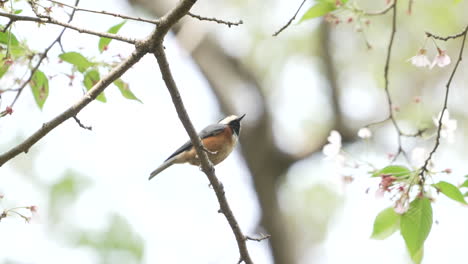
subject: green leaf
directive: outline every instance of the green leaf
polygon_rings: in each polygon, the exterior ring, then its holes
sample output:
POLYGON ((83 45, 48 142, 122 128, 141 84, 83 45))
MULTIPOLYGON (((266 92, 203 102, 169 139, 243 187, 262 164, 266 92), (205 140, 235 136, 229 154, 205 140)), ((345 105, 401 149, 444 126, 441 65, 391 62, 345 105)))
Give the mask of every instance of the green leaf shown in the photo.
POLYGON ((16 9, 18 10, 14 10, 14 14, 19 14, 24 10, 20 9, 16 9))
POLYGON ((45 102, 48 96, 49 90, 48 78, 46 76, 42 71, 38 70, 36 70, 29 84, 32 90, 32 92, 36 102, 40 109, 42 109, 45 102))
MULTIPOLYGON (((98 48, 101 53, 106 50, 108 46, 112 39, 103 37, 101 37, 99 41, 98 48)), ((125 19, 124 21, 110 28, 107 32, 109 33, 116 34, 120 29, 126 22, 125 19)))
POLYGON ((10 66, 10 64, 8 64, 4 63, 8 60, 3 56, 5 56, 4 54, 0 54, 0 77, 1 79, 8 70, 10 66))
POLYGON ((468 189, 468 180, 464 180, 466 181, 460 186, 460 188, 463 187, 467 187, 468 189))
POLYGON ((411 172, 407 167, 398 165, 390 165, 372 174, 372 177, 378 177, 382 175, 391 175, 397 177, 401 177, 408 176, 412 173, 411 172))
POLYGON ((94 64, 81 54, 77 52, 66 52, 68 53, 63 53, 59 55, 60 59, 73 65, 77 68, 79 72, 83 73, 84 72, 90 67, 94 65, 94 64))
POLYGON ((414 262, 419 263, 422 259, 424 243, 430 232, 432 225, 433 220, 432 217, 432 209, 431 204, 428 198, 424 197, 425 198, 417 198, 413 201, 410 204, 409 210, 401 216, 401 221, 400 225, 401 233, 404 239, 410 255, 414 262))
POLYGON ((19 41, 18 40, 14 34, 8 31, 4 32, 0 31, 0 43, 6 45, 17 46, 19 45, 19 41))
POLYGON ((449 198, 464 204, 467 204, 461 192, 457 187, 450 183, 443 181, 441 181, 437 183, 432 185, 433 186, 439 191, 441 192, 449 198))
POLYGON ((127 99, 139 101, 141 104, 142 102, 142 101, 136 97, 133 93, 129 88, 129 85, 120 79, 117 79, 117 80, 113 82, 119 89, 123 97, 127 98, 127 99))
MULTIPOLYGON (((97 83, 98 83, 100 79, 100 75, 98 70, 96 69, 92 69, 85 74, 83 82, 88 91, 97 83)), ((104 93, 100 93, 96 98, 98 101, 105 102, 107 101, 105 96, 104 93)))
POLYGON ((468 191, 464 193, 463 196, 466 197, 468 196, 468 191))
POLYGON ((399 229, 401 215, 396 213, 393 207, 390 207, 385 209, 378 214, 375 219, 372 233, 371 238, 375 239, 382 240, 392 235, 395 231, 399 229))
POLYGON ((302 17, 299 22, 300 23, 304 21, 322 16, 336 9, 336 6, 334 2, 330 2, 322 1, 320 2, 319 2, 313 6, 308 10, 306 12, 302 17))

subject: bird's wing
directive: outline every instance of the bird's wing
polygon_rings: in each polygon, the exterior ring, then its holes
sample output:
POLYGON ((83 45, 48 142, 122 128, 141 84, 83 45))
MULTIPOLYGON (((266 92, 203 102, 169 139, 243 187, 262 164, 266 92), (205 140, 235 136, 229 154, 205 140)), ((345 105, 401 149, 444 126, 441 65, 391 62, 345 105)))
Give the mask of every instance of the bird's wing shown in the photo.
MULTIPOLYGON (((205 127, 199 134, 199 137, 202 139, 212 136, 218 135, 220 133, 224 131, 225 125, 221 124, 216 124, 205 127)), ((190 149, 192 146, 192 142, 189 140, 166 159, 166 161, 179 154, 190 149)))

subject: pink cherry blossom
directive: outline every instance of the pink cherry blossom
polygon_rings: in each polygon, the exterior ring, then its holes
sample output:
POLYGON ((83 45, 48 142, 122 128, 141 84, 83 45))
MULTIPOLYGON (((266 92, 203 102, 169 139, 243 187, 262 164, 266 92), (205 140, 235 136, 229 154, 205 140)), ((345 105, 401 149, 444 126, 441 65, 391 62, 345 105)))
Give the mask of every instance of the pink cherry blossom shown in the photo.
POLYGON ((444 67, 450 64, 451 62, 451 58, 446 54, 446 50, 442 50, 438 48, 438 54, 434 59, 430 67, 431 68, 432 68, 436 65, 440 67, 444 67))

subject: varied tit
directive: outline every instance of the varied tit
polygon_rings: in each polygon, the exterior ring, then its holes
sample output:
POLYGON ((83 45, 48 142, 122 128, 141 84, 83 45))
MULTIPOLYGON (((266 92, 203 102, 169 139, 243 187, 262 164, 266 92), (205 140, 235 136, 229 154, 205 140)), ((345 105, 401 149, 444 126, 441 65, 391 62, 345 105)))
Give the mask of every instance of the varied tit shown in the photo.
MULTIPOLYGON (((240 123, 245 114, 240 117, 233 115, 227 117, 223 119, 217 124, 210 125, 203 129, 198 135, 207 151, 207 154, 211 162, 216 165, 223 161, 233 150, 237 142, 241 127, 240 123)), ((150 180, 155 176, 167 168, 174 164, 187 163, 197 166, 200 166, 200 161, 193 146, 191 141, 189 140, 165 160, 164 163, 151 173, 149 179, 150 180)))

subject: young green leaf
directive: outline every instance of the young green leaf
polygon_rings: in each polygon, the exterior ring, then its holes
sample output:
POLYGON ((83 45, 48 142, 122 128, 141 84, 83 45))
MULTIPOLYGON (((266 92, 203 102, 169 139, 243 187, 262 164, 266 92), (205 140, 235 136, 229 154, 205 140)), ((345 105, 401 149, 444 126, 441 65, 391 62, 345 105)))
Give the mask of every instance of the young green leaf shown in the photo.
POLYGON ((7 62, 7 58, 3 57, 5 56, 4 54, 0 54, 0 78, 4 77, 3 76, 8 70, 10 66, 10 64, 9 63, 5 63, 7 62))
MULTIPOLYGON (((99 41, 98 46, 99 50, 101 53, 106 50, 112 39, 103 37, 101 37, 99 41)), ((120 29, 126 22, 125 19, 124 21, 118 24, 111 27, 107 32, 109 33, 116 34, 120 29)))
POLYGON ((2 44, 14 46, 18 46, 19 44, 19 42, 15 35, 13 33, 6 31, 7 32, 0 31, 0 43, 2 44))
POLYGON ((392 235, 395 231, 399 229, 401 215, 396 213, 393 207, 390 207, 385 209, 378 214, 375 219, 372 233, 371 238, 375 239, 382 240, 392 235))
POLYGON ((123 97, 124 97, 128 99, 135 100, 141 103, 142 103, 142 101, 136 97, 133 93, 129 88, 129 85, 120 79, 117 79, 117 80, 113 82, 119 89, 123 97))
POLYGON ((460 188, 463 187, 467 187, 468 189, 468 180, 463 181, 465 182, 460 186, 460 188))
MULTIPOLYGON (((83 82, 88 91, 89 90, 100 80, 100 75, 97 69, 92 69, 85 74, 83 82)), ((98 101, 105 102, 107 101, 105 96, 104 93, 100 93, 96 98, 98 101)))
POLYGON ((79 72, 83 73, 90 67, 94 65, 94 64, 81 54, 77 52, 66 52, 68 53, 63 53, 59 55, 59 58, 66 62, 67 62, 73 65, 77 68, 79 72))
POLYGON ((437 183, 432 185, 434 187, 439 191, 441 192, 449 198, 453 200, 457 201, 463 204, 467 204, 461 192, 457 187, 450 183, 443 181, 441 181, 437 183))
POLYGON ((45 102, 48 96, 49 90, 48 78, 46 76, 42 71, 38 70, 36 70, 29 84, 32 90, 33 95, 36 102, 40 109, 42 109, 45 102))
POLYGON ((299 22, 300 23, 307 20, 322 16, 335 10, 336 6, 334 2, 321 1, 316 4, 306 11, 306 12, 302 17, 299 22))
POLYGON ((382 175, 389 175, 397 177, 401 177, 410 175, 412 173, 411 172, 407 167, 398 165, 390 165, 372 174, 372 177, 378 177, 382 175))
POLYGON ((425 197, 421 198, 417 198, 410 203, 409 209, 406 213, 401 216, 400 227, 402 235, 411 257, 417 263, 421 261, 423 252, 424 243, 430 232, 432 225, 433 220, 432 217, 432 209, 431 204, 429 199, 425 197))

